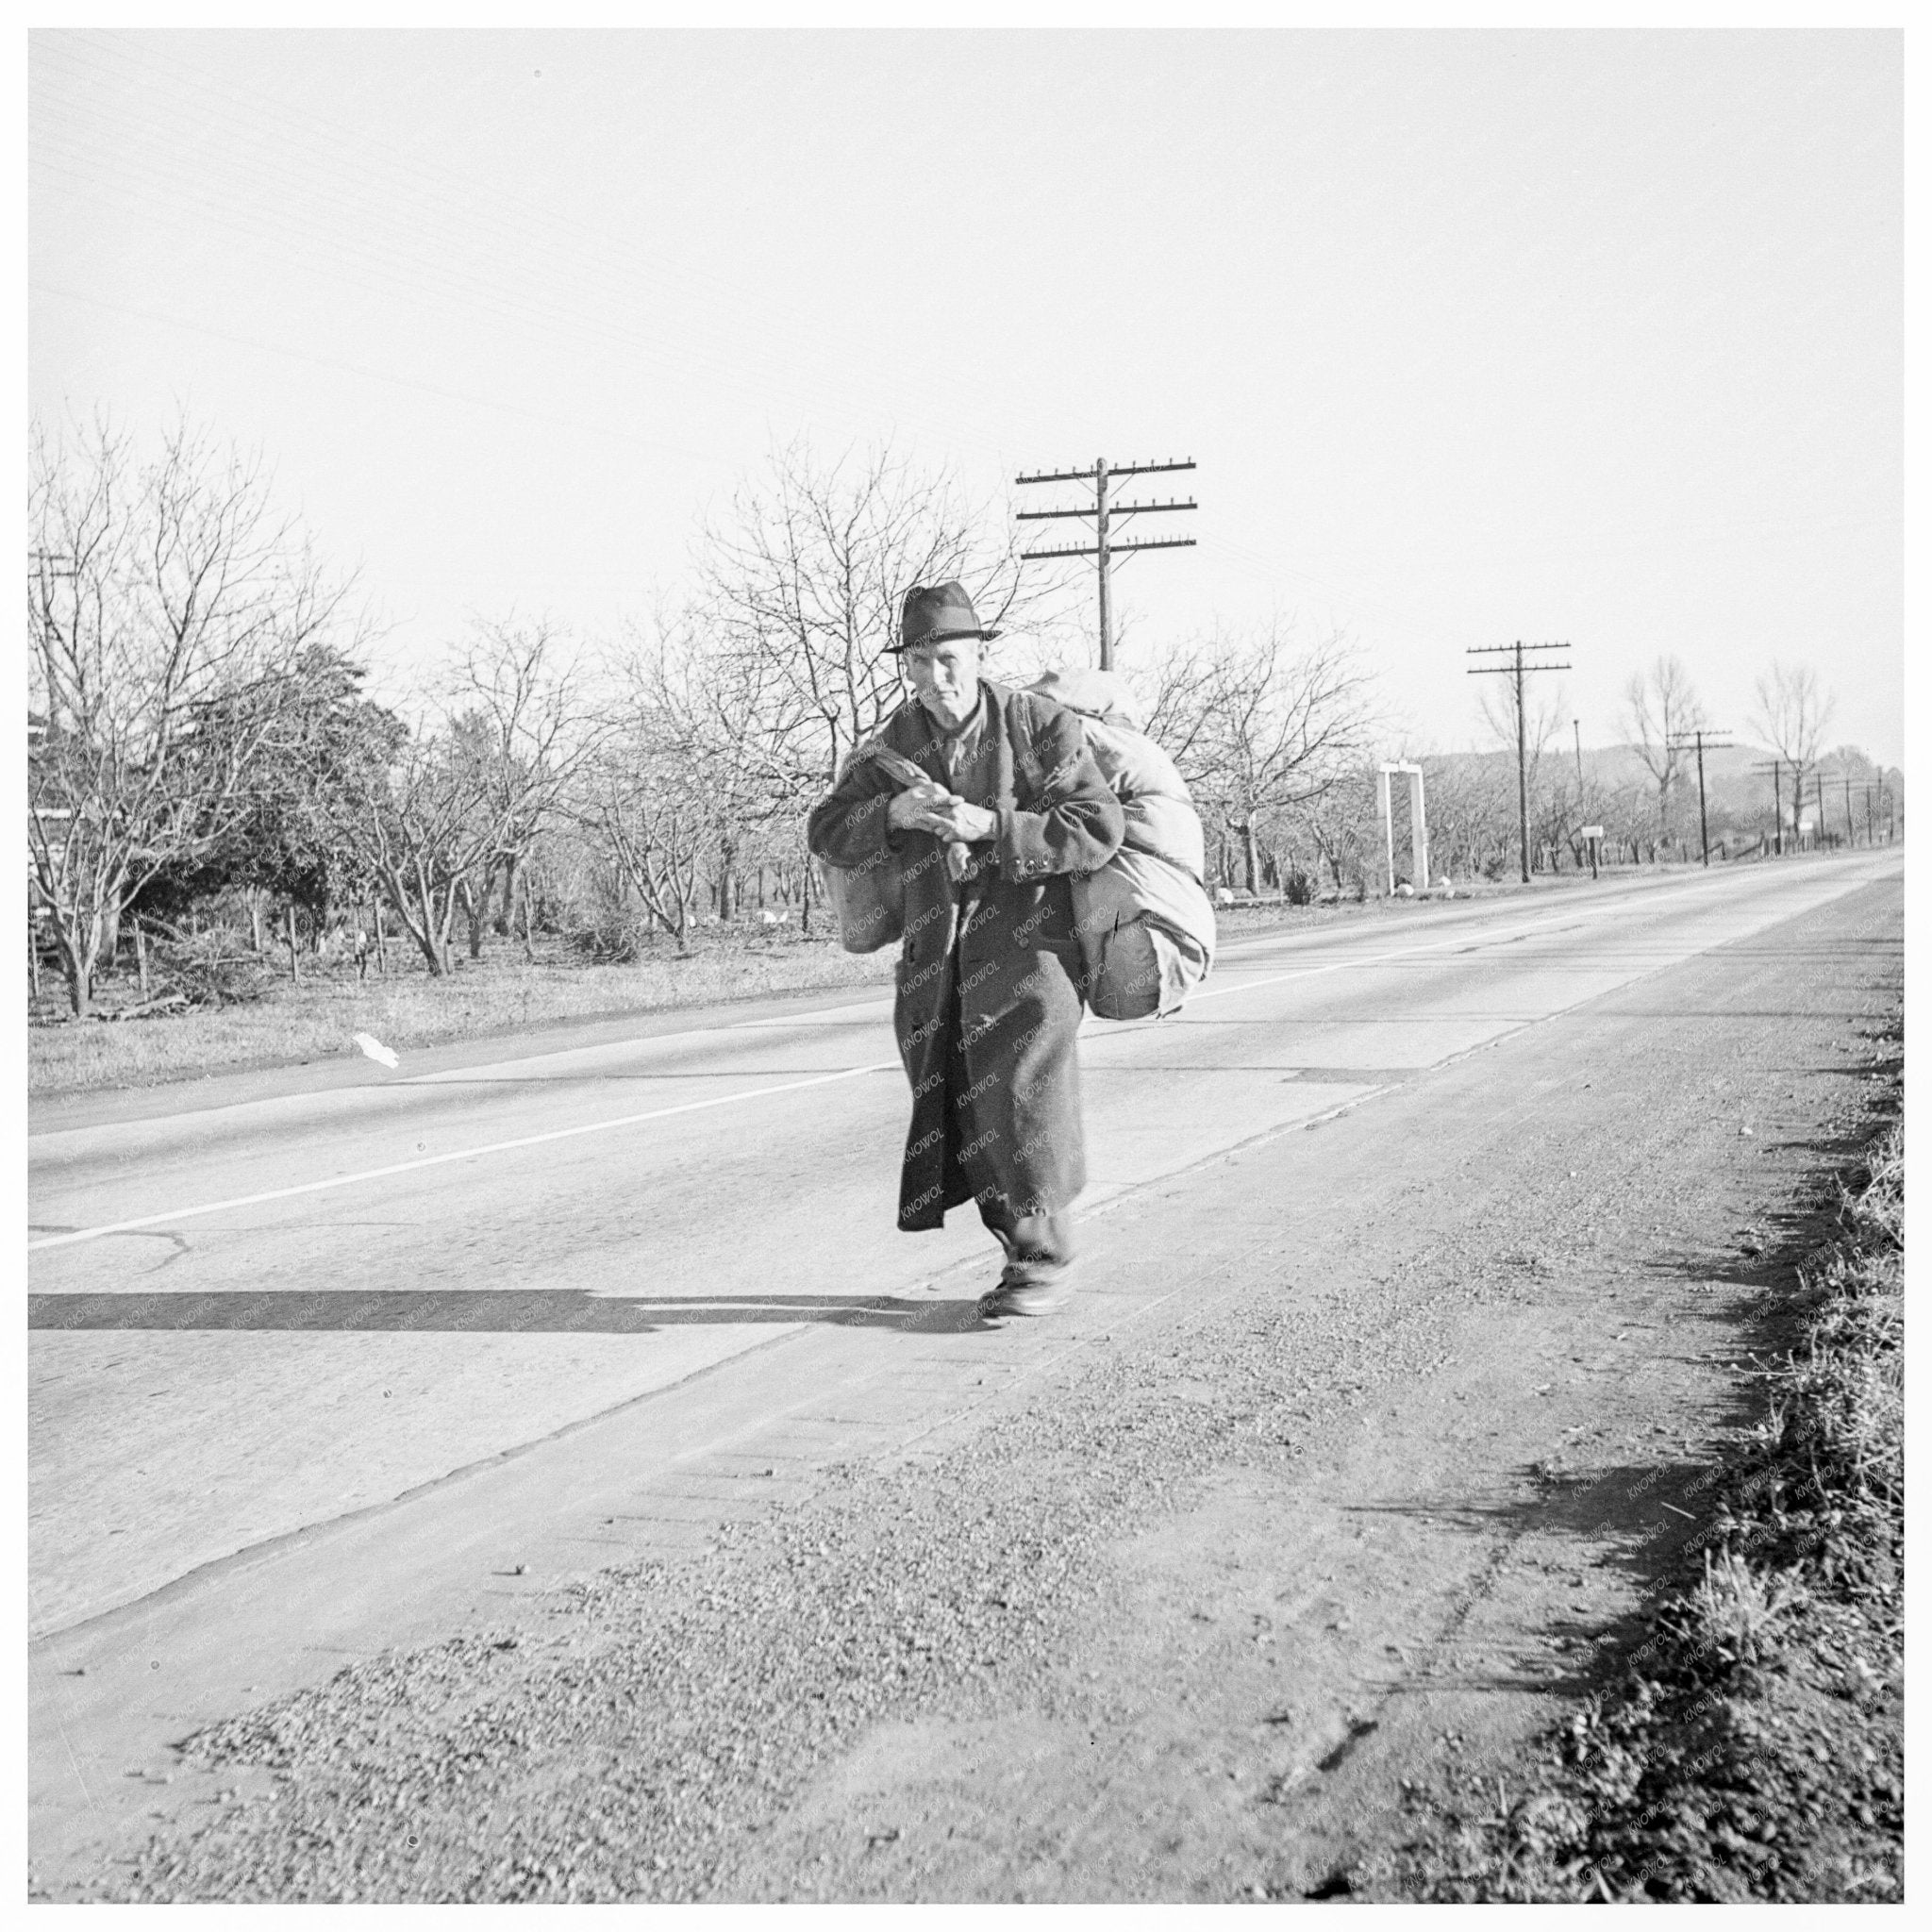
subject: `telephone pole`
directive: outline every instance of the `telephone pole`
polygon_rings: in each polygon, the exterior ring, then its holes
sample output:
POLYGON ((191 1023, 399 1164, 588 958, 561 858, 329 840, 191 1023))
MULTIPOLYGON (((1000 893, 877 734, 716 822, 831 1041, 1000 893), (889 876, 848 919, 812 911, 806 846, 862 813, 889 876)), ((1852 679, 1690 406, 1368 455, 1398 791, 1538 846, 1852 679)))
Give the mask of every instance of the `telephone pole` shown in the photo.
POLYGON ((1510 646, 1471 647, 1465 655, 1504 655, 1510 661, 1496 665, 1469 667, 1468 675, 1506 675, 1513 676, 1518 743, 1521 880, 1526 885, 1531 877, 1527 824, 1525 675, 1571 668, 1567 660, 1561 663, 1528 657, 1524 654, 1569 649, 1568 644, 1525 644, 1519 641, 1510 646))
POLYGON ((1199 507, 1193 499, 1124 503, 1109 503, 1108 484, 1119 477, 1195 470, 1193 459, 1110 466, 1104 458, 1097 458, 1091 469, 1020 475, 1014 479, 1017 485, 1078 481, 1091 483, 1095 492, 1092 506, 1017 513, 1016 521, 1041 521, 1091 516, 1094 521, 1095 543, 1023 551, 1023 560, 1091 556, 1097 559, 1101 669, 1112 669, 1111 560, 1115 556, 1141 550, 1195 546, 1195 539, 1149 539, 1126 541, 1112 541, 1114 520, 1143 514, 1191 511, 1199 507))
MULTIPOLYGON (((1753 769, 1759 771, 1770 770, 1774 778, 1774 852, 1781 857, 1783 853, 1781 784, 1781 772, 1784 761, 1781 758, 1774 758, 1770 761, 1757 764, 1753 769)), ((1794 810, 1794 836, 1796 814, 1794 810)))
POLYGON ((1695 743, 1700 806, 1700 824, 1703 862, 1707 869, 1709 863, 1709 854, 1704 755, 1707 744, 1712 749, 1730 748, 1732 741, 1727 732, 1708 731, 1699 728, 1692 731, 1675 735, 1666 740, 1669 746, 1679 747, 1695 743))

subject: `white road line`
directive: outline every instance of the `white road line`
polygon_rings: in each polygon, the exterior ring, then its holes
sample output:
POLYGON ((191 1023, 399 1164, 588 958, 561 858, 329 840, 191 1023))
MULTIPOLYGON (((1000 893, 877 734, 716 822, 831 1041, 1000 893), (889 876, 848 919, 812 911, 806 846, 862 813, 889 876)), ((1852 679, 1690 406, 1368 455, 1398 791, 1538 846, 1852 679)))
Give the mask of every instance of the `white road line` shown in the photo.
MULTIPOLYGON (((1319 965, 1236 984, 1219 984, 1190 995, 1187 1004, 1191 1008, 1211 999, 1241 994, 1350 968, 1362 968, 1453 947, 1474 950, 1477 946, 1516 938, 1555 925, 1570 926, 1591 922, 1577 910, 1573 908, 1522 926, 1492 931, 1465 929, 1443 940, 1366 955, 1353 955, 1319 965)), ((1159 1025, 1158 1020, 1134 1023, 1142 1029, 1159 1025)), ((1597 909, 1597 917, 1607 917, 1613 908, 1605 908, 1597 909)))
MULTIPOLYGON (((28 1253, 75 1244, 116 1234, 363 1183, 402 1174, 662 1119, 742 1101, 772 1097, 900 1066, 897 1058, 851 1068, 802 1081, 738 1092, 492 1143, 187 1208, 181 1208, 27 1241, 28 1253)), ((1491 930, 1465 928, 1436 941, 1353 957, 1236 985, 1215 986, 1191 996, 1190 1005, 1337 972, 1452 948, 1470 949, 1558 926, 1584 924, 1628 910, 1619 903, 1589 908, 1567 908, 1520 926, 1491 930)), ((1109 1029, 1120 1032, 1145 1030, 1160 1023, 1149 1020, 1109 1029)))
MULTIPOLYGON (((843 1070, 807 1081, 754 1090, 478 1146, 200 1206, 168 1211, 28 1241, 28 1253, 77 1244, 119 1233, 238 1209, 306 1194, 358 1185, 409 1172, 658 1120, 739 1101, 770 1097, 900 1065, 897 1059, 843 1070)), ((1191 1003, 1337 971, 1346 965, 1361 966, 1463 941, 1464 933, 1449 941, 1362 958, 1357 957, 1237 986, 1226 986, 1191 995, 1191 1003)), ((1553 918, 1536 922, 1529 931, 1559 922, 1553 918)))
MULTIPOLYGON (((1554 927, 1587 925, 1646 909, 1641 903, 1634 908, 1628 901, 1647 899, 1651 894, 1633 891, 1613 900, 1566 908, 1525 924, 1491 929, 1474 920, 1446 937, 1424 944, 1366 955, 1352 955, 1322 965, 1240 984, 1212 986, 1190 996, 1189 1005, 1352 967, 1367 967, 1395 959, 1452 948, 1473 951, 1498 941, 1507 941, 1554 927)), ((1732 874, 1719 880, 1683 882, 1687 887, 1701 883, 1713 887, 1713 899, 1731 886, 1758 883, 1749 874, 1732 874)), ((1244 952, 1284 942, 1264 935, 1237 943, 1244 952)), ((1864 881, 1844 882, 1842 890, 1849 891, 1864 881)), ((1286 935, 1283 940, 1307 939, 1310 935, 1286 935)), ((1152 1026, 1159 1023, 1149 1021, 1133 1024, 1152 1026)))
MULTIPOLYGON (((623 1046, 657 1046, 693 1040, 724 1038, 740 1030, 779 1028, 824 1024, 830 1020, 891 1011, 893 1002, 889 992, 882 996, 798 1015, 779 1014, 711 1026, 687 1028, 658 1034, 639 1034, 606 1044, 623 1046)), ((1218 947, 1218 960, 1248 952, 1330 941, 1346 944, 1371 936, 1324 927, 1312 932, 1281 931, 1253 934, 1218 947)), ((383 1086, 420 1086, 460 1079, 475 1072, 471 1067, 410 1076, 383 1086)), ((1475 916, 1457 928, 1462 935, 1480 934, 1484 908, 1471 902, 1475 916)), ((598 1048, 563 1048, 556 1056, 541 1054, 522 1056, 508 1064, 592 1051, 598 1048)), ((1616 908, 1600 906, 1591 908, 1600 917, 1616 908)), ((1640 889, 1634 885, 1624 896, 1637 896, 1640 889)), ((1374 963, 1353 958, 1348 963, 1374 963)), ((1213 996, 1204 992, 1195 998, 1213 996)))
POLYGON ((887 1069, 898 1070, 900 1062, 895 1058, 783 1085, 745 1091, 658 1109, 563 1128, 205 1205, 182 1208, 30 1241, 26 1245, 29 1252, 75 1244, 119 1233, 241 1208, 314 1192, 358 1185, 388 1176, 684 1114, 738 1102, 772 1097, 887 1069))
MULTIPOLYGON (((627 1047, 655 1047, 695 1040, 724 1039, 738 1031, 817 1024, 834 1019, 891 1012, 893 1001, 886 995, 796 1016, 785 1014, 653 1034, 638 1034, 605 1044, 627 1047)), ((1252 952, 1278 950, 1286 946, 1349 944, 1373 937, 1331 927, 1309 932, 1287 930, 1248 935, 1218 947, 1217 961, 1252 952)), ((1616 890, 1615 901, 1573 908, 1571 916, 1579 919, 1604 918, 1627 908, 1625 901, 1649 897, 1660 887, 1692 887, 1698 880, 1635 881, 1616 890)), ((1560 912, 1524 928, 1505 928, 1500 935, 1485 934, 1481 922, 1487 909, 1472 900, 1473 916, 1443 944, 1468 939, 1471 942, 1541 928, 1566 916, 1560 912)), ((382 1088, 427 1086, 473 1077, 475 1068, 463 1067, 381 1083, 382 1088)), ((504 1065, 600 1050, 596 1048, 563 1048, 553 1054, 523 1055, 504 1065)), ((1192 994, 1194 1002, 1247 989, 1234 986, 1192 994)), ((1337 964, 1373 964, 1391 955, 1374 955, 1364 958, 1352 956, 1337 964)), ((1726 884, 1738 881, 1742 874, 1724 874, 1726 884)), ((1142 1023, 1107 1023, 1129 1027, 1142 1023)), ((1701 883, 1716 885, 1715 877, 1701 883)))
MULTIPOLYGON (((817 1010, 807 1014, 733 1022, 720 1025, 686 1028, 657 1034, 636 1034, 591 1047, 571 1047, 518 1056, 498 1065, 520 1065, 531 1061, 600 1052, 611 1047, 654 1047, 694 1040, 725 1039, 741 1030, 791 1024, 808 1025, 835 1016, 890 1009, 891 1000, 873 1000, 858 1005, 817 1010)), ((410 1075, 395 1081, 380 1083, 381 1088, 421 1087, 459 1082, 475 1074, 475 1067, 467 1066, 426 1074, 410 1075)))

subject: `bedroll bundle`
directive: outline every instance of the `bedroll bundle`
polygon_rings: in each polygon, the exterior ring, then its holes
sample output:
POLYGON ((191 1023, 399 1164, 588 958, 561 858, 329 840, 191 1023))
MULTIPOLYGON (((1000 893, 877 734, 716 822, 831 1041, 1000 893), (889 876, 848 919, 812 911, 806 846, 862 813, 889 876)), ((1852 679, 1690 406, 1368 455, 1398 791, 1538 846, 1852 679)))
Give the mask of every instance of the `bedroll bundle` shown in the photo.
MULTIPOLYGON (((902 940, 905 917, 905 888, 895 857, 886 848, 865 865, 854 869, 823 864, 819 868, 829 902, 839 921, 842 946, 848 952, 864 956, 902 940)), ((872 758, 902 787, 928 782, 927 774, 892 749, 875 741, 859 745, 841 762, 841 776, 853 758, 872 758)), ((949 868, 958 874, 948 848, 949 868)))
POLYGON ((1140 731, 1131 697, 1113 674, 1092 670, 1045 673, 1030 688, 1078 714, 1093 758, 1123 805, 1127 825, 1121 850, 1105 868, 1072 880, 1074 912, 1088 975, 1088 1003, 1100 1017, 1124 1021, 1171 1013, 1208 976, 1217 940, 1213 909, 1203 885, 1205 838, 1184 781, 1164 750, 1140 731))
POLYGON ((881 851, 874 860, 860 868, 845 868, 819 862, 818 871, 827 898, 839 922, 842 947, 851 954, 870 954, 901 941, 905 918, 903 880, 891 852, 881 851))

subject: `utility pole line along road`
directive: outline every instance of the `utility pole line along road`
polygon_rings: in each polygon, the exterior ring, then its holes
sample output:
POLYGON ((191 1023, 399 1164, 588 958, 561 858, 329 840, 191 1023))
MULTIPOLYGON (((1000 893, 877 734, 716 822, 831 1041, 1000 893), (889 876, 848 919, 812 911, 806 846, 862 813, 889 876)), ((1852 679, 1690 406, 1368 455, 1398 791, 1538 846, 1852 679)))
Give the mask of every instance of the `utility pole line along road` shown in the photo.
POLYGON ((1097 559, 1099 611, 1100 669, 1112 669, 1112 630, 1110 583, 1111 558, 1133 551, 1195 546, 1192 538, 1157 539, 1114 542, 1111 537, 1112 520, 1141 514, 1191 511, 1199 507, 1193 499, 1110 505, 1108 485, 1116 477, 1195 470, 1193 459, 1110 466, 1104 458, 1097 458, 1091 469, 1016 476, 1016 485, 1078 481, 1091 482, 1095 491, 1094 506, 1016 513, 1016 521, 1042 521, 1091 516, 1095 522, 1095 542, 1091 545, 1071 545, 1022 552, 1024 561, 1091 556, 1097 559))
MULTIPOLYGON (((1760 772, 1769 771, 1774 777, 1774 841, 1775 854, 1782 856, 1784 851, 1782 794, 1782 773, 1787 762, 1782 757, 1775 757, 1770 760, 1754 765, 1751 769, 1760 772)), ((1793 820, 1794 844, 1796 841, 1796 808, 1794 804, 1793 820)))
POLYGON ((1527 820, 1525 675, 1571 668, 1567 660, 1561 663, 1528 658, 1524 654, 1569 649, 1567 643, 1525 644, 1519 641, 1510 646, 1472 647, 1466 655, 1505 655, 1511 661, 1494 666, 1470 667, 1468 675, 1507 675, 1513 677, 1519 773, 1519 821, 1522 884, 1530 883, 1530 865, 1527 820))
POLYGON ((1728 732, 1698 728, 1689 732, 1674 735, 1666 741, 1672 748, 1680 748, 1694 744, 1696 752, 1700 805, 1700 824, 1703 863, 1707 869, 1709 862, 1709 851, 1704 756, 1706 748, 1716 749, 1732 748, 1732 740, 1728 732))

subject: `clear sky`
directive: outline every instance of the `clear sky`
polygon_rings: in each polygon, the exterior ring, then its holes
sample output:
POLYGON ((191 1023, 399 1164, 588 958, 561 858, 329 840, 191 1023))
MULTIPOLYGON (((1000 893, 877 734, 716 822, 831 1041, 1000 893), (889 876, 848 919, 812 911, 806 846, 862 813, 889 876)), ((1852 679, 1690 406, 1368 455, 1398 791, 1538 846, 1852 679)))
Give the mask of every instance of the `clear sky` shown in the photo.
POLYGON ((326 555, 355 566, 387 621, 384 676, 434 653, 471 611, 544 613, 592 634, 679 583, 698 514, 778 443, 802 435, 826 454, 887 435, 993 501, 1018 470, 1191 455, 1199 549, 1140 558, 1117 580, 1137 640, 1281 616, 1359 639, 1416 748, 1484 742, 1464 649, 1518 639, 1569 641, 1568 707, 1591 744, 1618 740, 1624 681, 1659 651, 1685 658, 1717 724, 1744 728, 1755 677, 1775 658, 1815 664, 1839 703, 1831 738, 1902 758, 1901 39, 1891 32, 1676 33, 58 33, 35 35, 30 53, 30 396, 43 419, 106 408, 136 429, 187 417, 263 450, 326 555))

